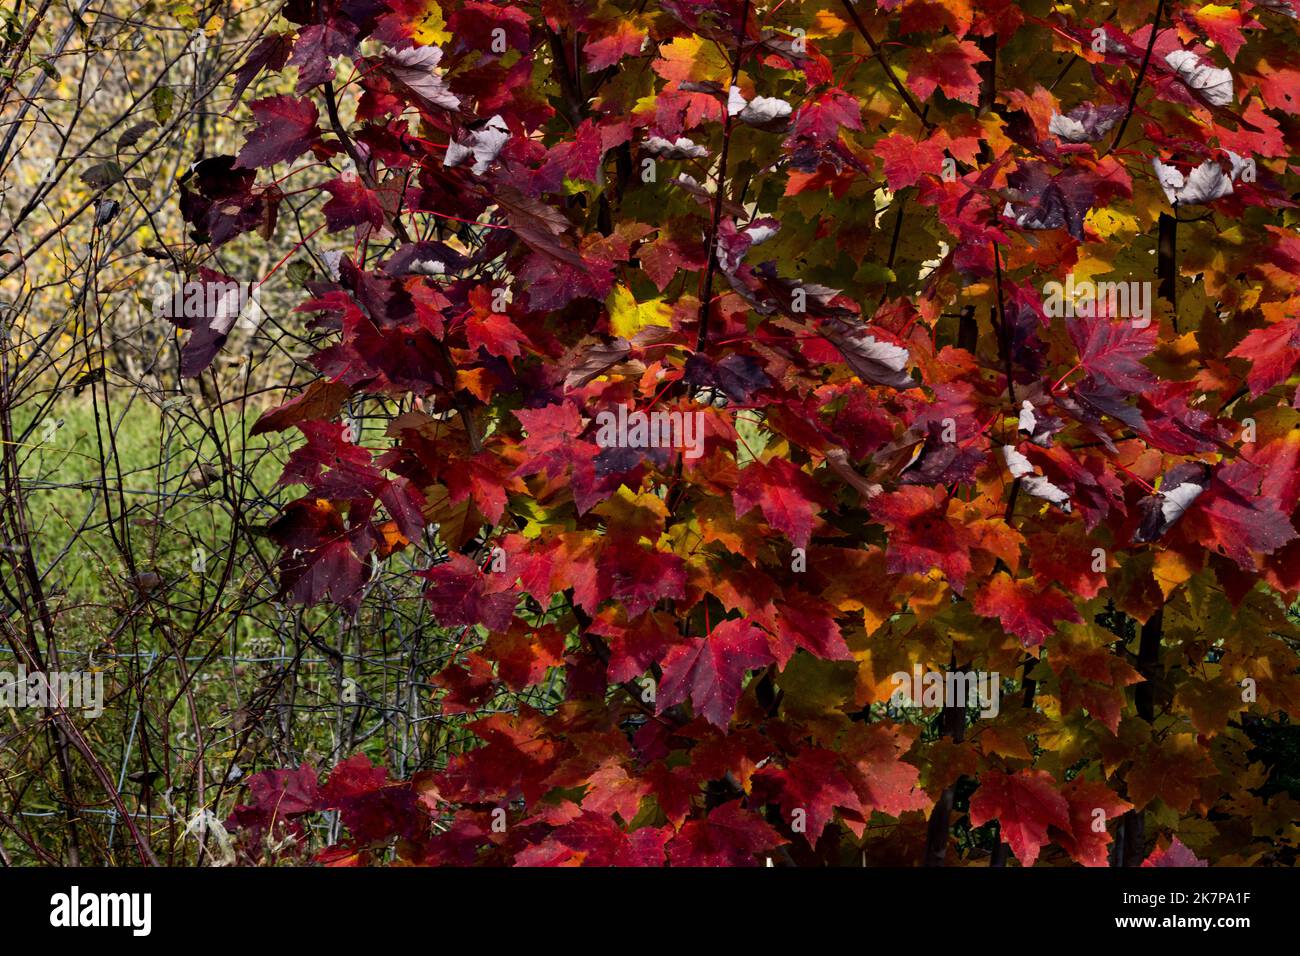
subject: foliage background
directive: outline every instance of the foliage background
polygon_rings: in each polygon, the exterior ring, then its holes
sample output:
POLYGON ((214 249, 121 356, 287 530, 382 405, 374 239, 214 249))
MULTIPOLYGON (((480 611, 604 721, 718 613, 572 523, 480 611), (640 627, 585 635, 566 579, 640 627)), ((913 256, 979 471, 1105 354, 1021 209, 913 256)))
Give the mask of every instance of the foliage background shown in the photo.
POLYGON ((1300 56, 1290 4, 810 3, 392 3, 17 6, 4 18, 3 167, 4 632, 11 658, 103 669, 112 695, 106 717, 4 711, 0 849, 9 863, 697 863, 1135 865, 1147 859, 1290 866, 1296 841, 1296 537, 1297 473, 1294 107, 1300 56), (151 290, 202 268, 259 285, 264 316, 236 328, 194 376, 194 335, 154 316, 151 290), (589 429, 595 409, 619 404, 707 411, 711 439, 701 462, 603 460, 589 429), (1042 285, 1067 274, 1157 285, 1150 331, 1045 316, 1042 285), (998 671, 1007 681, 998 717, 889 705, 889 674, 914 666, 998 671), (1151 159, 1228 178, 1232 152, 1259 170, 1220 198, 1175 209, 1151 159), (1074 505, 1068 513, 1007 472, 1008 443, 1074 505), (1206 488, 1178 521, 1156 520, 1171 472, 1206 488), (214 236, 203 170, 211 170, 236 235, 214 236), (192 165, 237 154, 258 171, 252 188, 224 167, 192 165), (443 59, 412 76, 402 53, 437 48, 443 59), (1052 130, 1055 113, 1082 117, 1079 143, 1052 130), (448 143, 480 147, 482 162, 446 163, 448 143), (1017 432, 1025 399, 1048 434, 1017 432), (1178 73, 1167 54, 1186 49, 1202 70, 1178 73), (431 277, 408 266, 436 255, 446 270, 431 277), (505 314, 488 304, 499 287, 513 294, 505 314), (733 85, 753 110, 725 109, 733 85), (497 115, 509 136, 485 140, 497 115))

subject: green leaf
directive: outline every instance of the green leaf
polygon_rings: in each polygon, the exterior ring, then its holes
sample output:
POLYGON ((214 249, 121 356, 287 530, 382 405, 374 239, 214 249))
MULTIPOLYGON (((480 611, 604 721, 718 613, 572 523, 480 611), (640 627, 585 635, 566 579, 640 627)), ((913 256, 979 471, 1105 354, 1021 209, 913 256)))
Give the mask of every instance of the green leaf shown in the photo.
POLYGON ((197 30, 199 27, 199 22, 193 8, 190 4, 182 3, 173 7, 173 13, 178 23, 187 30, 197 30))
POLYGON ((154 89, 152 93, 152 105, 155 117, 160 125, 166 124, 173 112, 174 92, 170 87, 160 87, 154 89))
POLYGON ((103 189, 123 180, 123 171, 116 162, 108 161, 89 167, 80 177, 83 182, 95 189, 103 189))
POLYGON ((289 278, 295 285, 304 286, 316 274, 314 269, 309 263, 299 260, 289 264, 287 268, 287 274, 289 278))

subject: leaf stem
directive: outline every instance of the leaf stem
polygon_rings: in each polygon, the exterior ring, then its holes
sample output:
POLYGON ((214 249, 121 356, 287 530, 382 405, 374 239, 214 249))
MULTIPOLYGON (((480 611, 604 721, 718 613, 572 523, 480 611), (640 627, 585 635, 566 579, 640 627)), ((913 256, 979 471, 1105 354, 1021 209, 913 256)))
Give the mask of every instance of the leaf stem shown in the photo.
POLYGON ((1126 112, 1110 145, 1102 154, 1103 158, 1117 147, 1135 110, 1136 103, 1149 63, 1159 29, 1159 24, 1164 8, 1164 0, 1158 0, 1148 43, 1140 69, 1135 81, 1126 112))
POLYGON ((903 99, 910 111, 918 117, 927 131, 934 129, 935 124, 927 119, 914 97, 898 78, 883 49, 871 35, 857 11, 853 8, 851 0, 841 0, 842 5, 848 14, 854 25, 869 45, 875 58, 880 62, 889 80, 903 99))
MULTIPOLYGON (((706 342, 708 331, 712 281, 716 270, 716 245, 725 193, 727 163, 732 130, 732 117, 728 105, 723 103, 723 137, 709 234, 706 246, 707 264, 700 291, 699 324, 696 351, 700 351, 706 342)), ((746 0, 737 37, 737 48, 728 90, 736 86, 743 60, 743 44, 751 5, 750 0, 746 0)))

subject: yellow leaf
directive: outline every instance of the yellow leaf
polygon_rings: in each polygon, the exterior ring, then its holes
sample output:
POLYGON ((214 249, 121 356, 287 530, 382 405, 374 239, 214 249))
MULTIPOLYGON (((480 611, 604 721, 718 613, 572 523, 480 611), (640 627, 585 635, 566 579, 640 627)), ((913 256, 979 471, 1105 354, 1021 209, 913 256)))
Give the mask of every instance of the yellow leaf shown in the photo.
POLYGON ((663 499, 650 492, 635 493, 625 485, 620 485, 614 495, 597 506, 594 511, 607 520, 609 527, 616 527, 639 538, 657 539, 663 527, 668 511, 663 499))
POLYGON ((652 114, 656 111, 659 101, 658 97, 654 94, 650 94, 639 98, 633 106, 631 112, 634 114, 652 114))
POLYGON ((412 38, 417 45, 439 45, 451 39, 453 35, 445 29, 446 25, 442 9, 436 0, 430 0, 427 6, 415 19, 412 24, 412 38))
POLYGON ((1090 210, 1085 221, 1101 238, 1109 238, 1118 233, 1130 235, 1136 234, 1139 230, 1139 225, 1136 217, 1110 208, 1100 207, 1090 210))
POLYGON ((850 29, 851 25, 832 11, 826 10, 819 10, 814 17, 814 26, 809 32, 809 36, 816 38, 833 37, 841 35, 850 29))
POLYGON ((718 44, 693 37, 677 37, 659 48, 660 58, 652 62, 652 69, 667 80, 686 81, 698 81, 713 80, 730 74, 731 68, 724 57, 718 44))
POLYGON ((1176 588, 1187 581, 1200 569, 1199 565, 1191 563, 1183 553, 1170 550, 1156 552, 1153 567, 1153 575, 1160 588, 1166 601, 1176 588))
POLYGON ((491 389, 487 370, 483 368, 468 370, 457 369, 456 374, 456 388, 469 390, 477 399, 486 403, 490 401, 491 395, 491 389))
POLYGON ((1193 378, 1201 368, 1200 344, 1195 333, 1188 332, 1176 338, 1162 342, 1156 350, 1150 368, 1162 377, 1182 381, 1193 378))
POLYGON ((609 321, 610 329, 615 335, 630 338, 647 326, 671 326, 672 309, 660 297, 641 303, 637 303, 631 291, 624 284, 614 287, 606 303, 609 313, 609 321))
POLYGON ((198 29, 199 24, 193 8, 190 4, 182 3, 174 6, 172 11, 175 18, 185 29, 190 31, 198 29))
MULTIPOLYGON (((1076 290, 1085 282, 1095 281, 1100 276, 1104 276, 1114 271, 1115 265, 1109 254, 1114 250, 1106 249, 1097 249, 1086 253, 1081 249, 1080 256, 1073 269, 1076 290)), ((1076 297, 1083 293, 1076 291, 1076 297)))

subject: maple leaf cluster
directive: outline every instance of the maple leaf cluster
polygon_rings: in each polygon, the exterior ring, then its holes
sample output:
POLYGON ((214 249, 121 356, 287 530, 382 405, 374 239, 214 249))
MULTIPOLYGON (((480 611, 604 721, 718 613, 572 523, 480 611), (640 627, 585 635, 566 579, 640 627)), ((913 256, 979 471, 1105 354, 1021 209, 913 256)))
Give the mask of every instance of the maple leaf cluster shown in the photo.
MULTIPOLYGON (((1300 592, 1299 238, 1294 210, 1300 47, 1291 3, 1032 4, 992 0, 753 4, 747 0, 511 3, 476 0, 293 0, 236 73, 237 97, 257 83, 292 89, 255 100, 240 153, 197 164, 181 203, 196 240, 218 246, 248 232, 274 236, 285 176, 320 195, 322 261, 297 312, 324 343, 310 359, 320 376, 254 427, 302 434, 280 483, 305 489, 274 524, 285 596, 356 610, 377 563, 400 551, 427 557, 418 574, 431 617, 456 643, 433 685, 442 715, 460 715, 473 742, 405 781, 352 757, 320 783, 312 768, 262 772, 232 820, 252 856, 321 810, 339 809, 347 835, 321 861, 544 865, 707 865, 964 862, 1079 864, 1285 861, 1294 852, 1299 805, 1284 792, 1260 796, 1270 769, 1252 756, 1251 723, 1300 715, 1293 603, 1300 592), (991 674, 1003 693, 995 713, 901 705, 893 674, 991 674), (699 454, 665 443, 601 440, 600 414, 620 410, 694 422, 699 454), (380 440, 360 443, 342 413, 367 401, 400 408, 380 440), (1053 302, 1049 283, 1125 291, 1125 297, 1053 302)), ((198 328, 185 346, 196 371, 221 347, 198 328)))

